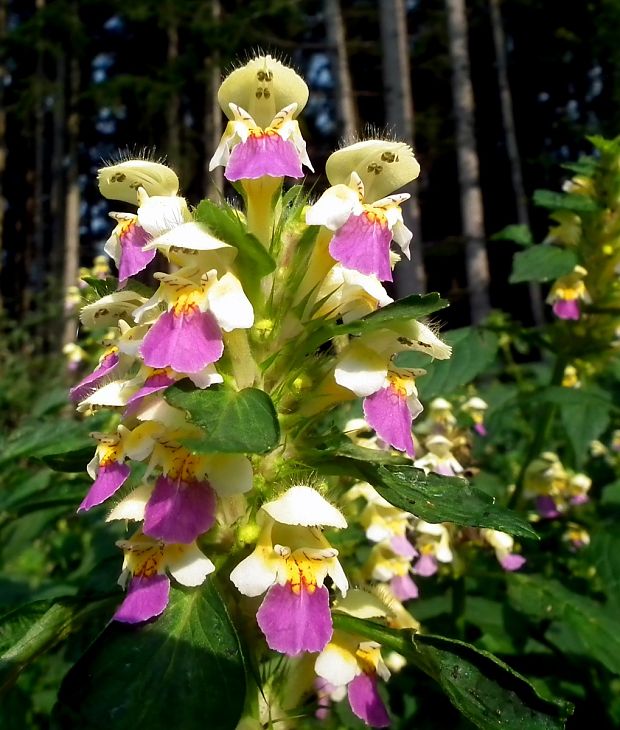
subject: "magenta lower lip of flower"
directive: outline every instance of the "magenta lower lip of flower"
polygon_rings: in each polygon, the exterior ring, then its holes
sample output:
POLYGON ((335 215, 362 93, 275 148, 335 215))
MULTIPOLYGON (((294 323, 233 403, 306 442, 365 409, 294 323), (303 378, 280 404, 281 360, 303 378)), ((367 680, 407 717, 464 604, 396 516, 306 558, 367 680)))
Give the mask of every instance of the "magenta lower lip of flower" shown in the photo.
POLYGON ((392 237, 385 218, 369 212, 365 212, 360 215, 352 214, 344 224, 334 235, 329 246, 329 252, 334 258, 348 268, 356 270, 365 275, 375 275, 380 281, 393 281, 390 263, 390 244, 392 237))
POLYGON ((411 430, 413 415, 409 407, 406 394, 389 384, 375 393, 365 398, 363 404, 364 415, 366 420, 382 440, 399 450, 404 451, 412 458, 414 457, 414 448, 411 430))
POLYGON ((146 506, 143 531, 145 535, 172 543, 188 544, 192 542, 200 535, 208 531, 213 525, 215 518, 216 494, 207 481, 186 482, 160 475, 157 481, 153 492, 146 506))
POLYGON ((97 478, 79 507, 77 511, 87 511, 93 507, 99 505, 105 501, 118 491, 130 475, 130 466, 116 461, 110 461, 109 463, 100 465, 98 471, 97 478))
POLYGON ((158 616, 163 612, 168 604, 170 588, 170 580, 164 573, 147 576, 135 576, 131 578, 125 599, 115 613, 113 618, 118 621, 126 623, 139 623, 158 616))
POLYGON ((151 240, 151 236, 140 226, 134 222, 130 222, 123 227, 123 229, 119 234, 120 249, 119 278, 119 285, 124 286, 128 278, 144 270, 147 266, 154 258, 156 254, 156 250, 148 251, 142 251, 143 247, 151 240))
POLYGON ((77 403, 87 397, 107 376, 111 374, 118 365, 120 360, 118 352, 115 351, 104 356, 100 363, 95 370, 69 391, 72 402, 77 403))
POLYGON ((398 600, 402 602, 417 598, 419 594, 418 587, 408 574, 403 576, 396 576, 390 580, 389 584, 392 591, 398 600))
POLYGON ((217 361, 223 354, 223 344, 221 331, 213 315, 209 312, 202 312, 196 307, 182 309, 177 315, 176 310, 170 310, 162 314, 148 332, 141 347, 141 353, 146 365, 156 368, 170 367, 175 371, 181 373, 196 373, 202 370, 208 365, 217 361))
POLYGON ((396 554, 406 559, 410 560, 417 556, 418 554, 416 550, 410 542, 403 536, 395 535, 390 538, 390 547, 396 554))
POLYGON ((576 299, 569 299, 565 300, 559 299, 553 303, 553 312, 558 318, 566 320, 579 320, 581 315, 579 301, 576 299))
POLYGON ((518 554, 512 553, 504 556, 499 561, 503 569, 511 572, 519 570, 527 562, 526 558, 518 554))
POLYGON ((146 378, 142 387, 127 400, 127 407, 123 415, 126 417, 134 413, 143 399, 165 389, 174 383, 177 380, 165 371, 160 373, 156 373, 146 378))
POLYGON ((418 575, 425 577, 429 577, 433 575, 437 572, 438 565, 435 557, 431 555, 422 555, 418 561, 415 564, 413 568, 413 572, 418 575))
POLYGON ((554 499, 549 496, 539 496, 536 501, 536 510, 541 517, 548 519, 554 519, 560 516, 560 512, 554 499))
POLYGON ((300 156, 292 141, 284 139, 275 133, 264 133, 260 134, 251 134, 245 142, 238 143, 233 149, 226 167, 225 176, 228 180, 233 181, 244 179, 256 179, 267 176, 272 177, 289 177, 298 178, 303 177, 300 156))
POLYGON ((305 585, 296 590, 288 583, 284 585, 276 584, 269 589, 257 613, 258 624, 265 636, 269 647, 290 656, 295 656, 303 652, 317 652, 322 650, 330 640, 333 632, 331 615, 329 605, 329 594, 327 588, 312 586, 310 590, 305 585))
POLYGON ((386 727, 390 725, 390 719, 384 704, 379 695, 377 689, 376 675, 372 674, 361 673, 350 682, 348 686, 348 697, 351 708, 354 714, 361 719, 371 727, 386 727))

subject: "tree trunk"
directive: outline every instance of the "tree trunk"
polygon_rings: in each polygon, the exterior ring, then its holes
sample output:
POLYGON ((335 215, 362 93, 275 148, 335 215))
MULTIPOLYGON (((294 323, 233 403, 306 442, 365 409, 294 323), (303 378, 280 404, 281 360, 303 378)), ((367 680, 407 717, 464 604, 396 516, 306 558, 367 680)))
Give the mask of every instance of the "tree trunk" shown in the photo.
POLYGON ((446 0, 448 39, 452 70, 453 105, 456 128, 458 175, 460 189, 462 226, 465 243, 467 281, 469 290, 471 318, 474 324, 480 323, 490 312, 489 291, 490 276, 485 241, 483 202, 479 179, 479 161, 476 148, 475 133, 475 111, 467 39, 467 24, 464 0, 446 0))
MULTIPOLYGON (((514 196, 518 224, 530 227, 530 222, 527 201, 523 180, 521 162, 516 133, 512 98, 507 69, 507 59, 505 39, 499 0, 489 0, 489 8, 496 59, 496 66, 505 143, 510 169, 511 180, 514 196)), ((535 324, 540 325, 544 322, 543 304, 540 285, 532 281, 529 286, 532 313, 535 324)))
MULTIPOLYGON (((404 0, 380 0, 379 11, 380 15, 383 64, 383 79, 386 121, 388 128, 393 131, 397 138, 414 147, 414 138, 415 130, 408 43, 406 10, 404 0)), ((420 210, 418 200, 418 182, 414 181, 409 185, 412 196, 402 207, 405 225, 413 232, 410 261, 403 260, 396 270, 396 288, 399 298, 414 293, 423 293, 426 289, 426 275, 423 257, 420 210)))
MULTIPOLYGON (((69 115, 67 119, 67 158, 66 181, 65 212, 64 262, 63 273, 63 291, 65 295, 69 286, 76 285, 79 269, 80 193, 78 160, 79 114, 78 103, 80 83, 80 69, 78 59, 74 57, 70 60, 69 79, 69 115)), ((77 321, 75 316, 70 316, 66 318, 62 341, 63 345, 74 341, 76 336, 77 321)))
POLYGON ((332 63, 333 75, 335 82, 335 92, 338 120, 342 136, 349 142, 355 140, 358 132, 357 115, 354 98, 346 44, 346 34, 339 0, 324 0, 326 34, 332 63))
MULTIPOLYGON (((181 158, 180 97, 173 82, 166 110, 167 132, 167 157, 169 165, 182 177, 182 170, 180 170, 181 158)), ((167 52, 167 62, 168 68, 175 75, 179 54, 179 39, 178 26, 174 12, 174 8, 171 8, 167 32, 168 41, 167 52)))
MULTIPOLYGON (((30 272, 31 283, 35 291, 40 291, 46 283, 43 279, 45 252, 44 182, 45 164, 45 68, 44 51, 41 40, 37 40, 37 62, 36 66, 35 121, 34 129, 35 161, 33 215, 33 239, 34 243, 33 262, 30 272)), ((45 0, 36 0, 36 6, 37 12, 41 12, 45 7, 45 0)))
MULTIPOLYGON (((4 180, 6 168, 7 149, 6 144, 6 110, 4 104, 4 91, 7 72, 5 50, 2 50, 0 57, 0 274, 2 274, 2 269, 4 242, 5 202, 4 191, 4 180)), ((7 20, 8 0, 0 0, 0 48, 5 49, 4 40, 6 36, 7 24, 7 20)), ((0 314, 2 313, 3 305, 2 293, 0 288, 0 314)))
MULTIPOLYGON (((204 119, 204 144, 205 152, 204 157, 203 188, 208 198, 217 201, 223 193, 224 185, 224 167, 220 166, 209 172, 209 162, 219 143, 223 132, 222 119, 222 112, 218 102, 217 95, 221 80, 220 59, 218 51, 214 51, 210 57, 205 57, 204 64, 206 83, 206 93, 204 119)), ((212 0, 211 5, 212 18, 214 25, 218 25, 221 17, 221 7, 220 0, 212 0)))

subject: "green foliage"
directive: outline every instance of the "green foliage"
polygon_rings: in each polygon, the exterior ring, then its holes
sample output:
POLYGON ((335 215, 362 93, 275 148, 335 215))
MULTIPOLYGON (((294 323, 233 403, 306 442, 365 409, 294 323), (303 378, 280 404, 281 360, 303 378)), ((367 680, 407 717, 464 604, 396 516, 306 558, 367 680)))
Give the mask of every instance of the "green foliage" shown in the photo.
POLYGON ((132 730, 137 727, 163 728, 178 727, 189 730, 204 728, 205 723, 223 730, 234 730, 240 718, 245 694, 245 667, 240 641, 223 602, 212 580, 197 589, 173 588, 170 603, 162 617, 155 622, 135 628, 114 623, 108 626, 71 670, 63 682, 54 718, 57 728, 93 730, 113 727, 119 730, 132 730))
POLYGON ((206 199, 199 203, 195 212, 195 219, 199 222, 204 223, 215 237, 235 247, 238 252, 236 261, 238 266, 239 276, 245 291, 251 296, 255 293, 260 279, 273 271, 276 265, 274 260, 261 244, 256 237, 247 231, 240 219, 237 210, 224 203, 218 205, 206 199))
MULTIPOLYGON (((492 332, 478 328, 466 327, 447 332, 443 340, 453 348, 451 359, 434 362, 428 373, 418 381, 418 387, 422 398, 429 401, 438 396, 453 391, 470 383, 491 365, 496 355, 498 346, 498 337, 492 332)), ((399 355, 397 361, 399 366, 406 367, 423 368, 428 364, 420 353, 411 352, 399 355)))
POLYGON ((490 241, 503 240, 510 241, 522 247, 526 248, 534 244, 534 242, 530 228, 524 224, 515 225, 517 224, 507 226, 491 236, 490 241))
POLYGON ((534 201, 535 205, 553 210, 566 210, 578 213, 589 213, 596 212, 599 207, 595 201, 589 197, 577 194, 571 194, 559 193, 547 190, 536 190, 534 193, 534 201))
POLYGON ((204 436, 184 440, 186 444, 197 453, 267 453, 279 443, 280 429, 276 411, 270 398, 264 391, 252 388, 248 388, 238 391, 221 386, 215 386, 205 390, 188 389, 181 385, 175 385, 166 391, 166 399, 171 405, 184 409, 192 422, 204 431, 204 436))
POLYGON ((492 655, 464 642, 433 635, 419 634, 411 630, 397 631, 366 621, 340 614, 335 614, 334 621, 336 628, 379 642, 409 659, 412 663, 439 683, 451 702, 472 722, 479 728, 529 728, 543 730, 561 729, 572 708, 566 703, 549 701, 542 698, 528 681, 492 655))
POLYGON ((514 258, 513 271, 510 277, 510 283, 516 283, 533 281, 540 282, 545 282, 570 273, 579 262, 574 251, 560 248, 556 246, 540 244, 516 254, 514 258))

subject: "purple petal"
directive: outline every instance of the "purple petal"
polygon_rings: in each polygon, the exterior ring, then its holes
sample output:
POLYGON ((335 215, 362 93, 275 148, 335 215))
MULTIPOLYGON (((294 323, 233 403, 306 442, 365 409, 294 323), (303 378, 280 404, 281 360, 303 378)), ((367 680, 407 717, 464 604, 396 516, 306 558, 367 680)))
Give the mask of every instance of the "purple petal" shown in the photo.
POLYGON ((390 580, 390 588, 398 600, 402 602, 419 597, 419 591, 417 586, 408 574, 402 576, 396 576, 390 580))
POLYGON ((444 476, 456 476, 456 475, 450 463, 440 461, 432 468, 432 472, 439 475, 444 476))
POLYGON ((503 569, 507 571, 516 571, 520 569, 527 561, 524 557, 518 554, 508 554, 500 559, 499 561, 503 569))
POLYGON ((414 449, 411 428, 413 418, 407 402, 407 397, 400 395, 397 389, 388 386, 365 398, 363 404, 365 419, 381 439, 395 448, 406 452, 410 457, 414 458, 414 449))
POLYGON ((378 693, 377 688, 376 675, 362 673, 354 678, 348 685, 348 698, 353 713, 371 727, 386 727, 390 725, 390 720, 384 704, 378 693))
POLYGON ((132 222, 123 230, 119 237, 120 245, 119 282, 119 288, 125 285, 128 278, 144 270, 147 266, 154 258, 156 254, 156 250, 143 251, 142 248, 151 240, 151 236, 140 226, 136 223, 132 222))
POLYGON ((97 385, 110 373, 115 369, 119 362, 119 355, 116 351, 105 356, 95 370, 74 387, 70 389, 69 393, 71 401, 75 403, 79 402, 96 390, 97 385))
POLYGON ((486 437, 487 435, 487 430, 483 423, 475 423, 474 426, 474 430, 482 437, 486 437))
POLYGON ((282 139, 278 134, 263 134, 259 136, 252 135, 244 142, 237 144, 232 151, 225 172, 225 177, 232 182, 243 179, 256 179, 267 176, 272 177, 289 177, 298 178, 303 177, 300 156, 292 141, 282 139))
POLYGON ((113 617, 117 621, 128 623, 138 623, 159 616, 165 609, 169 602, 170 580, 166 575, 157 574, 149 577, 135 576, 131 579, 125 599, 119 607, 113 617))
POLYGON ((578 299, 565 300, 559 299, 554 302, 553 307, 553 312, 558 318, 566 320, 580 320, 580 308, 578 299))
POLYGON ((418 575, 425 577, 429 577, 435 574, 438 569, 438 564, 436 558, 431 555, 422 555, 422 557, 417 561, 413 567, 413 572, 418 575))
POLYGON ((584 494, 578 494, 570 499, 570 505, 577 506, 585 504, 590 501, 588 495, 584 494))
POLYGON ((97 477, 86 496, 80 505, 77 511, 87 511, 93 507, 102 503, 118 491, 129 476, 131 471, 129 466, 123 463, 117 462, 111 462, 111 463, 99 466, 97 477))
POLYGON ((223 344, 221 331, 212 313, 199 311, 195 308, 177 315, 171 310, 162 314, 151 328, 145 337, 141 347, 141 351, 145 364, 154 368, 170 367, 175 371, 181 373, 196 373, 220 358, 223 352, 223 344))
POLYGON ((257 622, 266 638, 268 646, 272 649, 291 656, 297 655, 303 652, 318 652, 323 650, 331 638, 333 632, 331 615, 329 605, 329 594, 327 588, 323 586, 310 593, 303 586, 296 594, 288 583, 283 586, 276 584, 269 589, 257 613, 257 622))
POLYGON ((356 270, 363 274, 374 275, 381 281, 393 281, 390 263, 390 243, 392 239, 392 235, 385 220, 373 220, 366 214, 351 215, 342 227, 336 231, 329 245, 329 251, 333 258, 340 262, 347 268, 356 270))
POLYGON ((412 559, 418 555, 418 553, 414 546, 409 542, 405 536, 393 536, 390 540, 390 547, 396 554, 408 560, 412 559))
POLYGON ((215 518, 216 496, 214 491, 207 482, 184 482, 161 475, 157 480, 152 494, 146 506, 143 530, 146 535, 166 542, 187 544, 192 542, 200 535, 208 531, 213 525, 215 518))
POLYGON ((541 496, 536 499, 536 510, 541 517, 548 519, 555 519, 561 515, 553 498, 549 496, 541 496))
POLYGON ((127 400, 127 407, 123 414, 124 417, 131 415, 136 411, 143 398, 165 389, 175 382, 175 378, 164 372, 152 375, 146 379, 142 387, 127 400))

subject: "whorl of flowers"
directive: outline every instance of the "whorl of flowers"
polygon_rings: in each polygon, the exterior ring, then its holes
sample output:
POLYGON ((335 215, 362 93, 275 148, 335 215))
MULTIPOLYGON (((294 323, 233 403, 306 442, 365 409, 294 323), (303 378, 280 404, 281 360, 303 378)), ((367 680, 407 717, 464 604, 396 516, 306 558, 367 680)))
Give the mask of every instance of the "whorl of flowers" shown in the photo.
MULTIPOLYGON (((428 546, 421 554, 405 538, 411 517, 368 493, 367 531, 373 541, 380 532, 393 554, 392 598, 383 600, 363 589, 348 598, 350 580, 328 533, 347 528, 345 484, 317 479, 306 434, 337 405, 360 396, 366 420, 385 449, 393 447, 405 458, 415 457, 412 423, 422 410, 415 379, 424 372, 396 366, 395 355, 411 349, 433 358, 446 359, 452 353, 429 326, 397 312, 368 327, 374 313, 392 303, 381 281, 392 281, 392 241, 407 256, 411 239, 399 207, 409 196, 397 190, 418 176, 419 166, 407 144, 373 138, 336 151, 327 162, 328 189, 310 206, 303 194, 282 196, 283 182, 312 168, 297 118, 308 98, 307 86, 295 72, 269 56, 259 56, 229 75, 217 96, 229 122, 211 162, 244 192, 244 209, 204 200, 195 208, 180 195, 177 175, 163 164, 146 160, 126 160, 99 170, 99 187, 105 198, 135 205, 135 213, 112 212, 115 225, 105 249, 118 268, 118 286, 84 308, 80 319, 87 328, 112 328, 115 336, 95 369, 71 390, 71 398, 84 414, 107 407, 115 415, 110 430, 94 434, 97 450, 87 469, 94 482, 78 508, 84 512, 105 504, 109 520, 127 520, 134 528, 118 544, 124 555, 120 582, 126 591, 114 618, 134 624, 158 617, 166 609, 172 582, 196 587, 216 570, 229 582, 231 600, 245 601, 256 610, 256 624, 270 649, 289 656, 315 653, 317 677, 332 687, 347 687, 352 710, 370 725, 380 727, 390 722, 375 681, 390 677, 377 645, 333 630, 332 611, 336 595, 339 611, 411 621, 397 602, 416 593, 408 572, 415 554, 418 574, 428 574, 432 561, 450 560, 443 526, 417 525, 428 546), (157 286, 150 292, 133 278, 157 262, 168 261, 164 271, 149 271, 157 286), (218 422, 235 417, 236 428, 219 435, 218 422), (385 511, 383 533, 374 517, 385 511)), ((380 556, 361 583, 382 582, 386 569, 380 556)))

